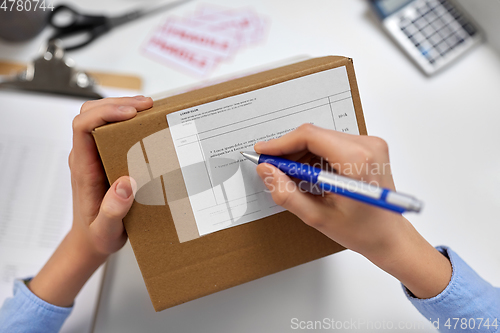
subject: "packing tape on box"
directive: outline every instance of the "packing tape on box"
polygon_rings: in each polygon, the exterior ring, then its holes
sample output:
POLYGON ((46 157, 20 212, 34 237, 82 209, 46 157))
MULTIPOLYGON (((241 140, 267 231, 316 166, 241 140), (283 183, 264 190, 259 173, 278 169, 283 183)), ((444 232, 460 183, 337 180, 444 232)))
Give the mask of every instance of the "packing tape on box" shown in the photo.
POLYGON ((168 203, 180 243, 195 239, 200 237, 189 199, 179 163, 177 158, 169 127, 148 136, 130 148, 127 154, 127 159, 129 174, 137 183, 137 189, 135 195, 135 201, 144 205, 164 205, 168 203))

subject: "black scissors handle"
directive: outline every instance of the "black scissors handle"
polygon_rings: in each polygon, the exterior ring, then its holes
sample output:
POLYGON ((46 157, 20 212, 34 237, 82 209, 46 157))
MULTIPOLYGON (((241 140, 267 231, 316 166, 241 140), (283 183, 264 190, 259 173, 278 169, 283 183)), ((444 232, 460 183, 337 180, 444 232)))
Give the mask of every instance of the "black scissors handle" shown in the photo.
POLYGON ((85 15, 66 5, 59 5, 51 12, 48 18, 48 23, 57 30, 49 40, 61 39, 64 43, 64 39, 69 39, 69 37, 79 37, 76 43, 74 43, 63 47, 66 51, 78 49, 90 43, 96 38, 110 30, 111 26, 107 17, 100 15, 85 15))
POLYGON ((100 15, 85 15, 80 13, 71 7, 66 5, 59 5, 51 12, 48 18, 48 24, 56 30, 54 34, 49 40, 53 40, 58 39, 62 40, 64 50, 68 51, 78 49, 90 43, 98 37, 115 27, 144 16, 168 10, 183 4, 191 0, 178 0, 167 3, 155 8, 145 9, 141 8, 117 17, 108 17, 100 15))

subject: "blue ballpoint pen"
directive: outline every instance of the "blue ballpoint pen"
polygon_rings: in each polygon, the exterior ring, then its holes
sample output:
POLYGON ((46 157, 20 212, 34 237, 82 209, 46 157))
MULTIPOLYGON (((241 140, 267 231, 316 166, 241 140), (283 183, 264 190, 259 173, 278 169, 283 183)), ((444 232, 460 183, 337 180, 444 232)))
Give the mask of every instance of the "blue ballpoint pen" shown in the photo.
POLYGON ((256 164, 267 163, 276 167, 288 175, 314 184, 325 191, 336 193, 362 202, 399 213, 410 212, 420 212, 423 206, 422 202, 413 197, 384 188, 379 187, 320 169, 309 165, 300 163, 275 156, 260 154, 253 152, 240 152, 244 157, 256 164))

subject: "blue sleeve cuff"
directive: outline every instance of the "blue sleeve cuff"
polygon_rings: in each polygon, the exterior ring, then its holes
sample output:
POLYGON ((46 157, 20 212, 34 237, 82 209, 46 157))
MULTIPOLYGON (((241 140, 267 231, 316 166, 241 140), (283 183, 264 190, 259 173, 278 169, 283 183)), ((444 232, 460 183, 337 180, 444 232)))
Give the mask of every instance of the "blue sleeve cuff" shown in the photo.
POLYGON ((61 328, 64 322, 71 312, 73 307, 60 307, 46 302, 35 295, 31 291, 27 286, 24 280, 15 280, 14 285, 14 297, 6 299, 0 311, 0 333, 8 332, 13 333, 22 332, 26 333, 58 332, 61 328))
MULTIPOLYGON (((454 323, 453 318, 464 318, 468 321, 473 317, 478 325, 481 317, 484 324, 488 318, 488 324, 495 323, 495 326, 484 326, 480 329, 476 328, 469 331, 472 332, 500 332, 500 289, 494 287, 483 279, 471 268, 454 252, 446 246, 441 246, 436 248, 451 261, 453 271, 450 282, 446 288, 439 294, 433 298, 425 299, 421 299, 414 297, 408 289, 403 286, 406 296, 422 315, 434 323, 439 323, 440 331, 445 332, 453 331, 444 326, 447 320, 451 319, 452 328, 454 323)), ((468 330, 459 330, 462 332, 469 332, 468 330)))

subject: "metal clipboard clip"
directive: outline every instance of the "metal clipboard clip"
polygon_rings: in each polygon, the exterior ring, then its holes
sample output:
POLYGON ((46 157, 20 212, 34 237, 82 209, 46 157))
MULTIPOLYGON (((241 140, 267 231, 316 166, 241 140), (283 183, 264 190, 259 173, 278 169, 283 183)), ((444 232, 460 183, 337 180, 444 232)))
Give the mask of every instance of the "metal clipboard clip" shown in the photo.
POLYGON ((96 83, 94 79, 85 72, 80 70, 75 69, 75 64, 73 60, 65 57, 65 53, 59 40, 48 41, 46 49, 39 58, 35 59, 32 63, 28 64, 27 69, 18 73, 9 79, 0 82, 0 88, 23 90, 66 95, 86 98, 91 99, 98 99, 103 98, 100 94, 95 91, 96 83))

